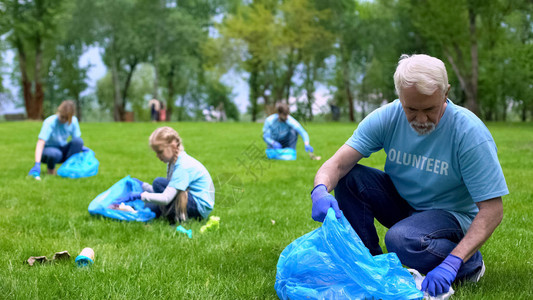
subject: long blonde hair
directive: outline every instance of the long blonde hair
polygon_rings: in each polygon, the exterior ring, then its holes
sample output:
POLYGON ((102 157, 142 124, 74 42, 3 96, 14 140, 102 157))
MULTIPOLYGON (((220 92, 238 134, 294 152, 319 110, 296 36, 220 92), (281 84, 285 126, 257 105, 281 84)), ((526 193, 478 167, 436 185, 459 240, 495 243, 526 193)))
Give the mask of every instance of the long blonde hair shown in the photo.
POLYGON ((182 143, 182 140, 177 131, 170 127, 166 126, 155 129, 149 138, 149 143, 151 147, 156 146, 166 146, 170 145, 175 141, 177 144, 179 152, 183 151, 184 147, 182 143))

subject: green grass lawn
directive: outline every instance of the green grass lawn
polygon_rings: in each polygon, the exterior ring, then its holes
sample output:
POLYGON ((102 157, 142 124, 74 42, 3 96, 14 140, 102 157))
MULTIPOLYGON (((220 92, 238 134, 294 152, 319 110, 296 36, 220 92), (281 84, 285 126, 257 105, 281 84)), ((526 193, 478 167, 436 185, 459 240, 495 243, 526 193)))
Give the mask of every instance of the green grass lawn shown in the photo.
MULTIPOLYGON (((188 222, 184 227, 193 229, 193 240, 176 233, 175 228, 161 219, 146 223, 122 222, 90 216, 87 210, 88 205, 96 196, 128 174, 148 182, 166 174, 166 166, 157 159, 147 144, 149 135, 160 124, 144 123, 82 123, 81 128, 86 145, 95 151, 100 167, 98 176, 82 179, 68 179, 43 175, 43 180, 39 182, 28 178, 26 174, 33 165, 34 150, 41 123, 33 122, 0 123, 0 283, 0 299, 150 299, 277 299, 274 287, 277 261, 280 253, 290 242, 321 225, 311 219, 311 203, 309 194, 316 171, 348 138, 356 126, 352 124, 306 124, 316 154, 323 157, 322 161, 310 161, 304 151, 301 139, 298 144, 298 160, 287 162, 263 160, 264 146, 261 137, 262 124, 240 123, 170 123, 183 138, 186 151, 206 166, 214 180, 217 191, 215 208, 211 214, 221 217, 220 230, 199 234, 201 222, 188 222), (24 262, 31 256, 45 255, 51 257, 55 252, 66 250, 74 257, 85 247, 92 247, 96 254, 95 264, 89 268, 77 268, 73 260, 30 267, 24 262)), ((525 299, 533 297, 533 260, 531 250, 533 242, 533 124, 488 124, 498 146, 500 159, 510 192, 504 199, 504 220, 482 250, 488 271, 479 283, 456 287, 455 299, 525 299)), ((361 163, 382 169, 385 157, 382 151, 361 163)), ((379 227, 380 235, 384 236, 385 228, 379 227)))

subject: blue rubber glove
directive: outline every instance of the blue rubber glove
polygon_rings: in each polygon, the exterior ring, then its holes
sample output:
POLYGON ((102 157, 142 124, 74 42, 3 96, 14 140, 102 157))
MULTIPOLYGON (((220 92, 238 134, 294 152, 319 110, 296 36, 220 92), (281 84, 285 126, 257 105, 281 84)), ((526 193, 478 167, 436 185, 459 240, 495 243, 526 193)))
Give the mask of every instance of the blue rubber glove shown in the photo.
POLYGON ((279 142, 275 141, 274 141, 271 146, 275 149, 281 149, 282 147, 282 146, 279 142))
POLYGON ((421 291, 427 291, 432 296, 437 296, 443 293, 448 292, 452 283, 455 279, 458 271, 463 264, 463 260, 455 255, 449 254, 443 262, 427 274, 421 285, 421 291))
POLYGON ((310 153, 314 152, 314 150, 312 146, 310 145, 305 145, 305 151, 308 152, 312 152, 310 153))
POLYGON ((141 185, 142 188, 143 182, 142 181, 136 178, 130 178, 141 185))
POLYGON ((320 184, 315 187, 311 193, 312 203, 313 201, 312 210, 312 219, 319 222, 323 222, 327 214, 329 208, 332 207, 334 210, 338 220, 341 216, 341 212, 339 208, 337 200, 328 192, 326 187, 324 184, 320 184))
POLYGON ((41 167, 41 163, 39 162, 35 162, 35 164, 31 169, 28 174, 29 175, 35 177, 41 176, 40 175, 41 167))
POLYGON ((117 199, 115 202, 116 203, 120 203, 134 201, 140 199, 141 199, 141 193, 139 192, 131 192, 127 195, 117 199))

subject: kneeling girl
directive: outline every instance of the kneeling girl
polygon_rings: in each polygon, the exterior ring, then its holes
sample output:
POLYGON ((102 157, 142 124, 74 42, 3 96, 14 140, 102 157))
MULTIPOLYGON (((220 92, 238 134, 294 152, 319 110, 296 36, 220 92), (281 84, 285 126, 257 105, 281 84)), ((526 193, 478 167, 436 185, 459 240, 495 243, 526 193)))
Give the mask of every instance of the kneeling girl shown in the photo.
POLYGON ((212 210, 214 205, 214 185, 210 175, 206 168, 197 160, 186 153, 179 134, 173 129, 169 127, 162 127, 157 129, 150 135, 149 142, 151 147, 161 161, 168 164, 166 178, 158 177, 154 180, 152 185, 134 178, 137 181, 142 184, 143 193, 130 195, 131 201, 135 198, 139 198, 144 201, 146 206, 156 213, 156 217, 165 217, 172 223, 185 221, 190 218, 195 219, 206 219, 212 210))

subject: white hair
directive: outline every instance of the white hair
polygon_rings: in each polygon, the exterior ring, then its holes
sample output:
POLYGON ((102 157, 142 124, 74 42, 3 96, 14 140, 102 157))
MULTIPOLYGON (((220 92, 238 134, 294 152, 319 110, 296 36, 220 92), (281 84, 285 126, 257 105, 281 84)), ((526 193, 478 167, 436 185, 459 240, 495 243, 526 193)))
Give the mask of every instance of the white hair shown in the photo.
POLYGON ((400 97, 400 89, 415 86, 418 92, 427 95, 431 95, 438 90, 444 95, 448 88, 448 78, 445 66, 441 60, 424 54, 409 55, 403 54, 400 58, 397 68, 394 74, 394 80, 396 92, 400 97))

